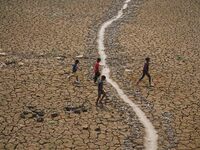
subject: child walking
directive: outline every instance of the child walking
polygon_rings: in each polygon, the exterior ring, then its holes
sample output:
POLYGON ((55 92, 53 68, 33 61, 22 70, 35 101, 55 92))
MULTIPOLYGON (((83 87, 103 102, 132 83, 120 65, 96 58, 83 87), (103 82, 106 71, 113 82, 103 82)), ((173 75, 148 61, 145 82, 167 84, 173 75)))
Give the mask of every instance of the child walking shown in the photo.
POLYGON ((97 107, 99 103, 102 104, 102 101, 106 95, 106 92, 105 92, 103 87, 104 83, 105 79, 106 81, 106 76, 102 75, 101 78, 102 79, 98 81, 98 96, 96 101, 96 105, 97 107))
POLYGON ((148 56, 146 59, 145 57, 145 61, 146 61, 143 68, 143 72, 142 76, 137 83, 137 86, 141 80, 145 77, 145 74, 149 79, 149 84, 151 87, 151 77, 149 73, 149 65, 150 59, 148 56))
POLYGON ((100 71, 100 63, 101 59, 99 58, 98 57, 94 67, 94 76, 93 80, 94 78, 94 82, 95 84, 97 80, 101 74, 100 71))
POLYGON ((68 76, 68 80, 69 79, 73 76, 77 77, 76 78, 76 81, 74 82, 79 83, 78 75, 77 72, 78 68, 79 60, 75 60, 75 62, 72 66, 72 74, 68 76))

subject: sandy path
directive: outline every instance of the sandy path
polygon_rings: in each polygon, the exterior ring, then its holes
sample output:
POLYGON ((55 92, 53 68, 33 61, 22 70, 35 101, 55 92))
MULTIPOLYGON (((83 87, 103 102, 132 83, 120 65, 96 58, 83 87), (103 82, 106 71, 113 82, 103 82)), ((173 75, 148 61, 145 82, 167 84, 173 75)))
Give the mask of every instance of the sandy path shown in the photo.
POLYGON ((103 23, 100 28, 98 33, 98 37, 97 41, 98 43, 98 49, 101 60, 101 64, 103 65, 102 74, 106 76, 106 78, 107 82, 111 84, 116 90, 122 100, 128 104, 134 111, 138 117, 138 118, 143 125, 144 125, 146 134, 144 138, 145 139, 144 143, 145 147, 146 150, 153 150, 157 149, 157 140, 158 136, 155 129, 152 124, 147 118, 143 111, 134 103, 131 101, 115 81, 113 81, 110 77, 110 70, 106 62, 107 55, 106 54, 106 49, 104 45, 104 40, 105 30, 111 25, 123 16, 123 11, 126 10, 130 1, 131 0, 127 0, 126 2, 125 0, 123 7, 119 10, 117 15, 112 17, 111 19, 103 23))

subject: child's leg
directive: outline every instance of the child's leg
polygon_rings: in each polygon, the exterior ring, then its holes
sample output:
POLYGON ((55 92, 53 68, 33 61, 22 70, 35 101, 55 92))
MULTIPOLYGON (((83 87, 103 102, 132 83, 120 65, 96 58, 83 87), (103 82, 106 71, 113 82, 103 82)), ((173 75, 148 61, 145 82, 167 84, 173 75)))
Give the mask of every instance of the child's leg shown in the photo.
POLYGON ((144 78, 145 74, 145 72, 143 72, 142 77, 138 80, 137 85, 138 85, 140 81, 144 78))
POLYGON ((95 73, 94 78, 94 83, 96 83, 97 79, 97 73, 95 73))
POLYGON ((66 78, 71 79, 72 76, 74 76, 74 74, 71 74, 66 78))
POLYGON ((74 82, 79 83, 78 74, 77 72, 74 72, 74 77, 75 75, 76 81, 74 82))
POLYGON ((143 72, 142 77, 138 80, 140 81, 144 78, 145 74, 145 72, 143 72))
POLYGON ((106 98, 106 94, 107 93, 103 92, 103 95, 99 102, 100 103, 102 104, 102 102, 104 98, 105 96, 106 98))
POLYGON ((147 77, 148 75, 149 80, 149 84, 151 87, 151 77, 149 73, 146 73, 147 77))
POLYGON ((99 100, 101 96, 99 93, 96 101, 96 107, 98 105, 99 101, 99 100))
POLYGON ((96 72, 94 76, 94 82, 95 84, 100 75, 100 72, 96 72))

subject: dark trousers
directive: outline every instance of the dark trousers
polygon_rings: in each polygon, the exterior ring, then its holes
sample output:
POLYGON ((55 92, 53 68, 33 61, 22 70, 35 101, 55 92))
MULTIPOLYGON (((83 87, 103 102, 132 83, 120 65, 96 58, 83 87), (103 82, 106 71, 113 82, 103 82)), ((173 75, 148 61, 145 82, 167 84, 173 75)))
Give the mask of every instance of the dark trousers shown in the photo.
POLYGON ((100 72, 96 72, 93 79, 94 79, 94 82, 95 84, 100 75, 100 72))
POLYGON ((149 79, 149 83, 151 86, 151 77, 149 73, 144 71, 143 72, 142 76, 139 80, 139 83, 145 76, 146 75, 149 79))

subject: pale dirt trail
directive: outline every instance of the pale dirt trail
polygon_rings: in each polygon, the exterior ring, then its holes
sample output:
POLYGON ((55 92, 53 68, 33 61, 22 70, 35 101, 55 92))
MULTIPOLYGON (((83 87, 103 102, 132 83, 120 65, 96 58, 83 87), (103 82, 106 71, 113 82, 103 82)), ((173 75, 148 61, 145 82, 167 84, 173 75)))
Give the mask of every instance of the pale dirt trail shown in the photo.
POLYGON ((135 112, 137 115, 141 123, 144 125, 146 134, 145 139, 144 145, 146 150, 153 150, 157 149, 157 142, 158 136, 156 131, 154 127, 151 122, 147 118, 144 112, 135 104, 131 101, 119 86, 116 82, 111 79, 109 75, 110 70, 107 64, 106 63, 106 59, 107 55, 105 54, 104 39, 104 34, 107 27, 108 27, 114 22, 121 18, 123 14, 123 10, 127 9, 128 5, 128 4, 130 1, 131 0, 126 0, 122 8, 118 13, 118 14, 111 19, 103 23, 99 31, 98 36, 97 43, 98 41, 98 46, 99 54, 102 60, 102 64, 104 67, 101 73, 107 77, 107 81, 115 88, 121 99, 123 99, 123 101, 129 104, 135 112))

